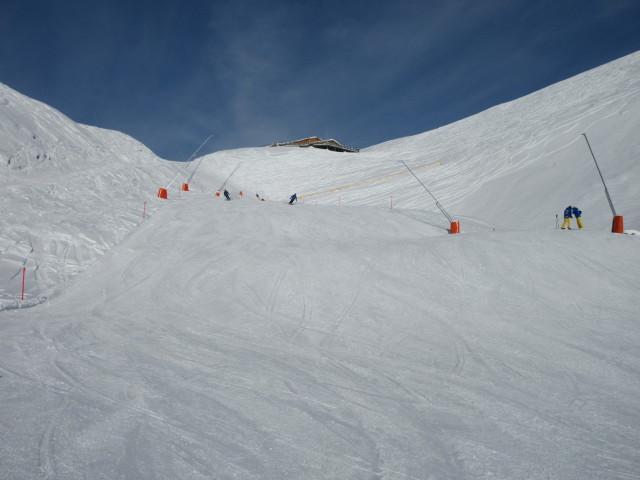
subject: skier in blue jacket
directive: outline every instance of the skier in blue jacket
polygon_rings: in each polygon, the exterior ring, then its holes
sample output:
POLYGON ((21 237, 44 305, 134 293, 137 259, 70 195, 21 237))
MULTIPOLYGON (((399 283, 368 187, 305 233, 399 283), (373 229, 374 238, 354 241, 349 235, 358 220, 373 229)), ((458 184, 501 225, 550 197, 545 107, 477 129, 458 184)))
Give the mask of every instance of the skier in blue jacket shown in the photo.
POLYGON ((578 207, 574 206, 573 205, 572 211, 573 215, 576 219, 579 229, 582 229, 584 226, 582 222, 581 217, 582 212, 580 211, 578 207))
POLYGON ((295 192, 290 198, 289 205, 291 205, 295 202, 293 201, 297 201, 297 195, 295 192))
POLYGON ((568 206, 564 211, 564 220, 561 229, 565 229, 565 227, 569 229, 571 229, 571 224, 570 220, 572 217, 573 206, 568 206))

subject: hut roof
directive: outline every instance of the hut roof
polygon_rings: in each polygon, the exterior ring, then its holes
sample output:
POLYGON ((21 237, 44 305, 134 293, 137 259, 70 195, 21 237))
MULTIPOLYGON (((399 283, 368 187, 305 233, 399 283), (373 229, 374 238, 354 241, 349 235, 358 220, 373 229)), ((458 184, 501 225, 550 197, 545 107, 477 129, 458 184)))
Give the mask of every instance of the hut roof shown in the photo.
POLYGON ((272 147, 281 146, 313 147, 316 148, 325 149, 338 152, 349 152, 354 153, 359 152, 358 148, 346 146, 334 139, 328 139, 324 140, 319 137, 315 136, 298 140, 286 142, 277 142, 271 145, 272 147))

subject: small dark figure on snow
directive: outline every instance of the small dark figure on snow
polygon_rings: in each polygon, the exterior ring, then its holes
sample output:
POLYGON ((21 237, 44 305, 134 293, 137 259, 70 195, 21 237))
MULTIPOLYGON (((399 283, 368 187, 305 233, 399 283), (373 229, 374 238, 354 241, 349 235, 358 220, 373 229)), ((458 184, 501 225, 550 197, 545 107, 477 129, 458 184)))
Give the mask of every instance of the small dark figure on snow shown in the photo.
POLYGON ((224 191, 224 195, 227 201, 230 201, 231 200, 229 192, 225 189, 224 191))
POLYGON ((297 202, 297 195, 295 192, 290 198, 289 205, 291 205, 295 202, 293 201, 297 202))

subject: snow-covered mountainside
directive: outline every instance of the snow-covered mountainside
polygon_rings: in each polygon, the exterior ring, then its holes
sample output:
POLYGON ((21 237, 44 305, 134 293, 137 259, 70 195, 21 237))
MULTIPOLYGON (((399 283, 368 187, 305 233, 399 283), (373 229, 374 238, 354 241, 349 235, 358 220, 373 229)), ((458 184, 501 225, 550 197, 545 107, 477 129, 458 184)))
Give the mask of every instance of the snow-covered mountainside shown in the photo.
POLYGON ((636 53, 509 103, 495 107, 472 117, 421 135, 399 139, 365 149, 358 154, 335 154, 331 152, 281 148, 250 149, 217 153, 203 161, 203 171, 209 164, 215 173, 230 173, 238 163, 243 162, 233 179, 239 187, 282 200, 294 192, 303 195, 328 192, 306 198, 320 204, 344 204, 388 207, 392 196, 396 208, 437 210, 433 201, 415 179, 407 173, 402 161, 412 168, 426 167, 416 172, 450 214, 463 219, 469 217, 500 228, 533 229, 554 229, 556 216, 570 203, 581 207, 590 228, 611 229, 612 215, 603 187, 583 134, 588 138, 608 186, 618 215, 623 215, 630 228, 640 228, 640 198, 636 181, 640 176, 640 74, 640 53, 636 53))
POLYGON ((121 240, 142 221, 144 203, 154 199, 157 188, 167 183, 178 167, 157 157, 141 143, 121 133, 77 124, 54 109, 24 96, 0 83, 0 309, 16 305, 16 282, 20 281, 22 266, 26 266, 30 288, 28 304, 38 303, 62 286, 68 279, 86 268, 121 240))
POLYGON ((299 148, 251 148, 215 153, 182 165, 161 160, 137 142, 119 133, 78 125, 54 110, 0 85, 0 352, 0 479, 285 479, 605 479, 640 478, 640 348, 639 295, 640 236, 610 234, 612 214, 582 133, 587 133, 618 211, 630 232, 640 227, 639 200, 640 54, 634 54, 526 97, 440 129, 346 154, 299 148), (582 208, 585 231, 557 231, 555 218, 570 202, 582 208), (406 162, 462 228, 463 234, 448 235, 449 222, 401 161, 406 162), (21 266, 27 266, 26 301, 19 300, 21 266), (233 196, 229 203, 213 193, 224 185, 233 196), (168 200, 158 199, 157 188, 171 183, 168 200), (178 185, 190 178, 191 191, 179 193, 178 185), (301 198, 293 207, 286 203, 294 191, 301 198))
MULTIPOLYGON (((435 203, 400 161, 412 168, 445 208, 468 232, 478 228, 554 229, 556 216, 569 204, 578 204, 589 228, 610 229, 612 214, 583 133, 589 138, 611 192, 614 205, 630 230, 640 228, 640 200, 634 180, 640 176, 640 79, 640 54, 634 54, 522 98, 437 130, 367 148, 357 154, 342 154, 312 149, 288 148, 252 148, 220 152, 194 161, 172 187, 170 200, 178 196, 178 187, 197 166, 192 188, 212 192, 240 164, 227 187, 274 200, 285 200, 295 191, 305 202, 370 206, 408 210, 414 216, 426 211, 438 212, 435 203)), ((168 183, 179 166, 155 157, 144 145, 122 134, 77 124, 50 107, 29 99, 0 83, 0 187, 3 191, 0 201, 0 309, 15 305, 15 284, 23 264, 31 271, 31 301, 41 301, 125 237, 141 220, 145 201, 150 209, 157 208, 156 189, 168 183)), ((441 225, 446 228, 447 220, 440 214, 441 225)))

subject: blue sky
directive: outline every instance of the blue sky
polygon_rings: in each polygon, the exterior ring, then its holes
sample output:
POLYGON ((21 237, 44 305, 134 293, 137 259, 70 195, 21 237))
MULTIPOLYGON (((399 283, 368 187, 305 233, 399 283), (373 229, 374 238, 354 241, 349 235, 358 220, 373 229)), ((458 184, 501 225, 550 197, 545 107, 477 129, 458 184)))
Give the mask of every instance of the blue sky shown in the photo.
POLYGON ((201 153, 239 147, 258 146, 315 135, 335 138, 345 144, 362 148, 393 139, 425 132, 519 97, 631 53, 640 50, 640 0, 386 0, 298 1, 244 0, 142 0, 64 1, 3 0, 0 10, 0 82, 24 94, 53 106, 77 122, 122 131, 141 141, 162 157, 184 161, 208 135, 214 135, 201 153))

